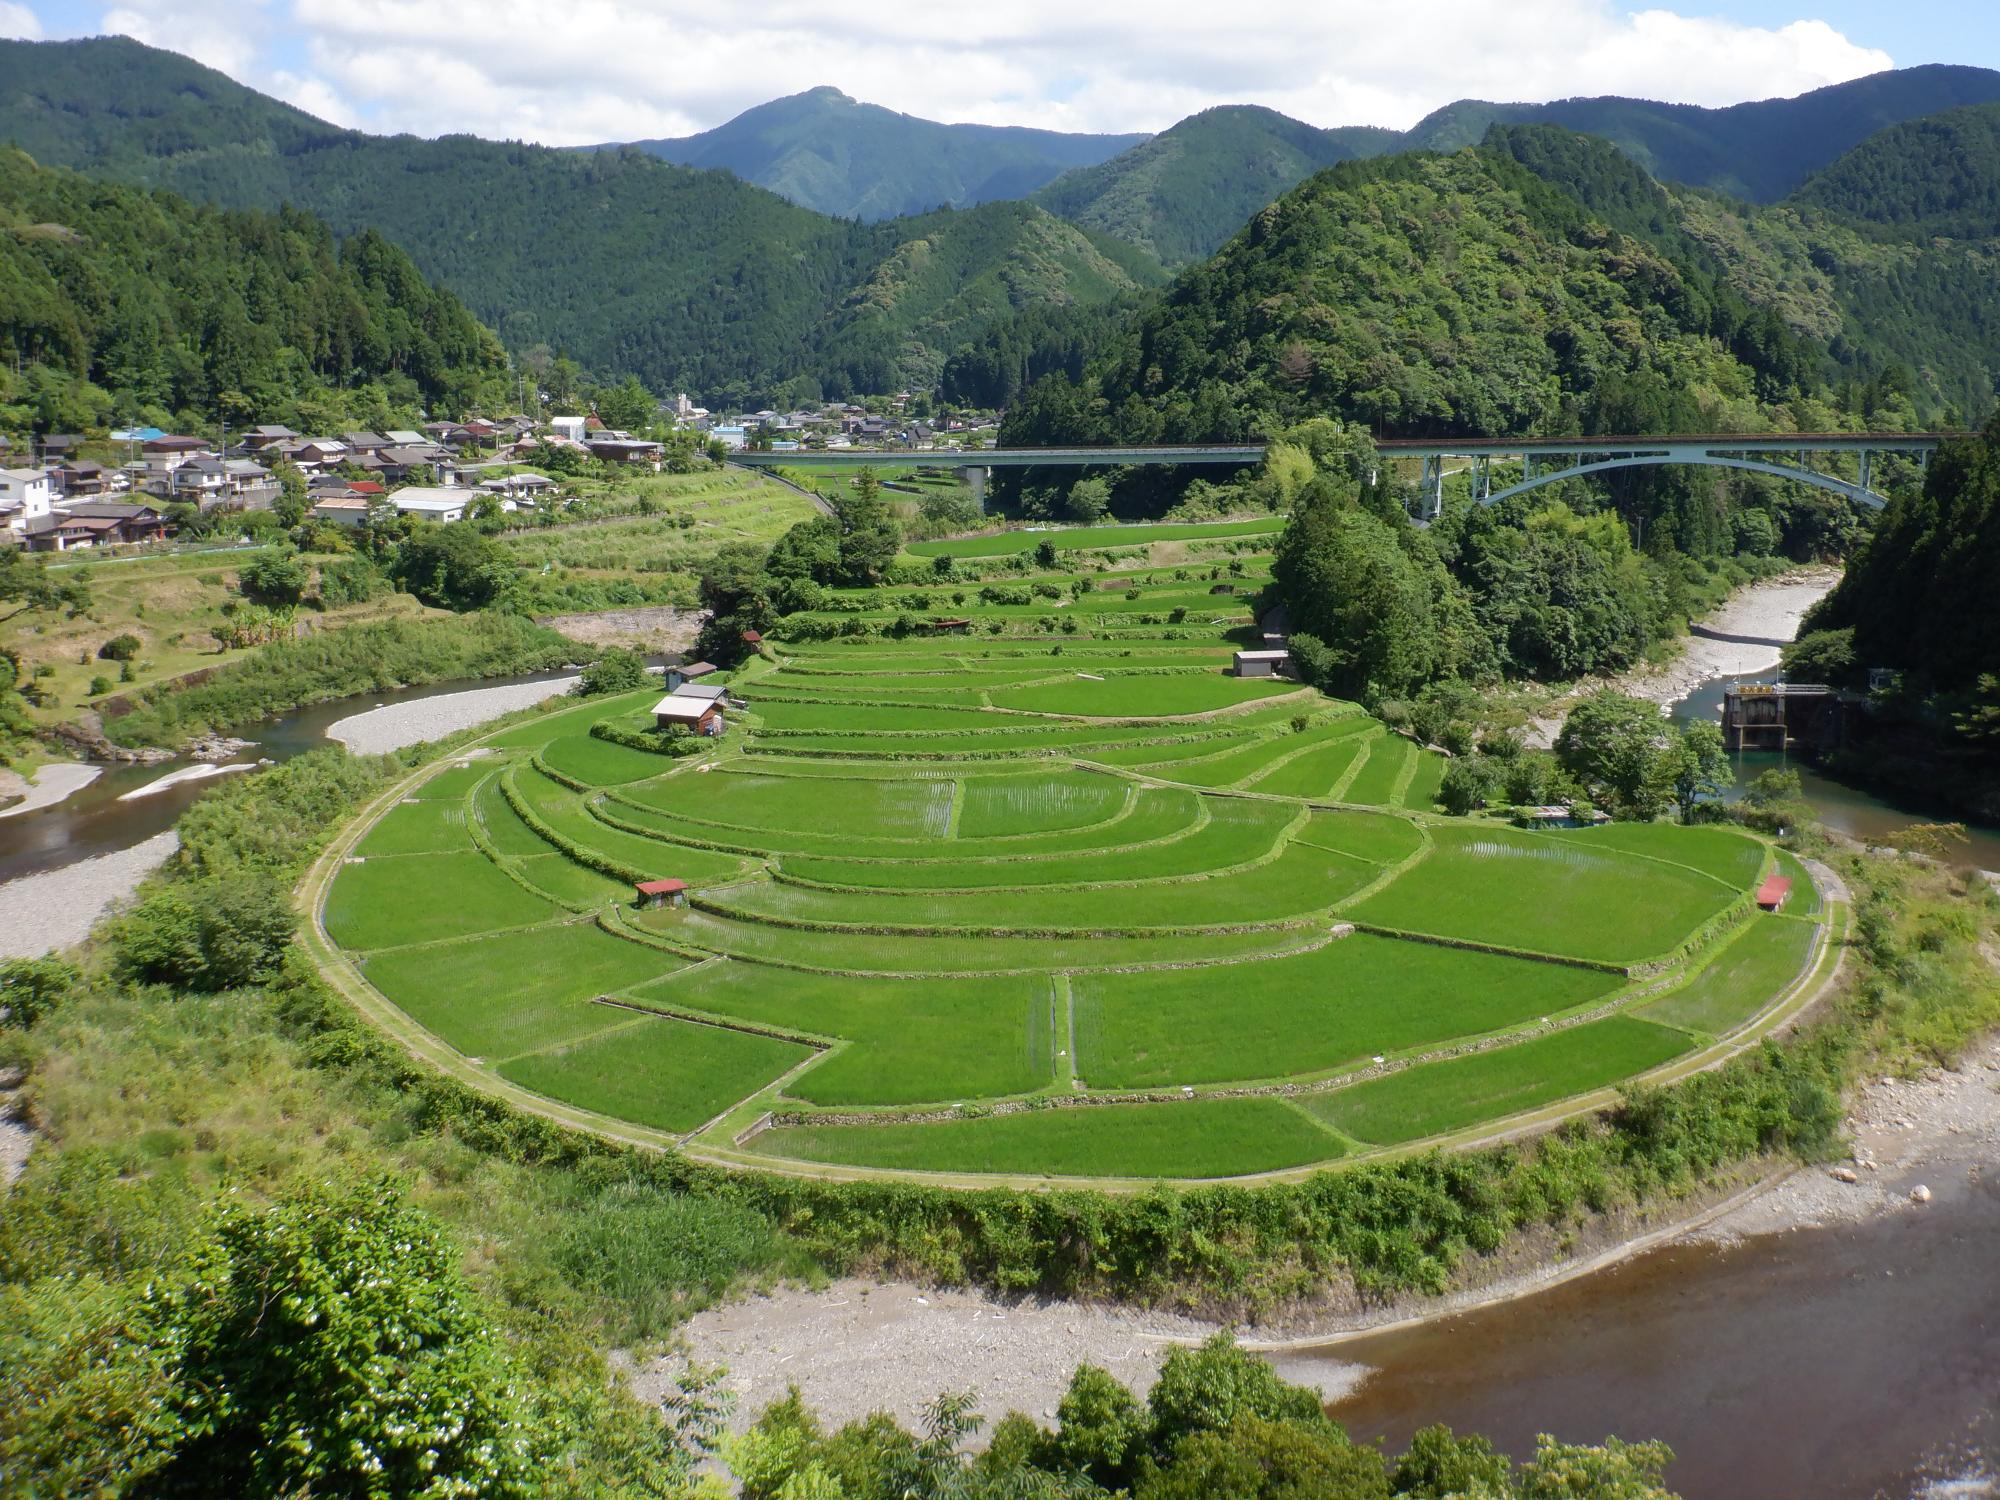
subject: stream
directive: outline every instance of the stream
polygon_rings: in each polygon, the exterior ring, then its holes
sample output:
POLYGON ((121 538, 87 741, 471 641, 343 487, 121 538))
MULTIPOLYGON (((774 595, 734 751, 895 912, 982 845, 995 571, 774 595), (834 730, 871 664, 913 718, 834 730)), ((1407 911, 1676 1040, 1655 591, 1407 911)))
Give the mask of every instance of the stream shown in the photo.
MULTIPOLYGON (((50 807, 0 820, 0 882, 61 867, 89 857, 122 850, 173 827, 183 811, 217 781, 213 778, 193 780, 127 801, 123 797, 191 764, 178 759, 151 765, 110 765, 88 786, 50 807)), ((327 729, 339 720, 377 706, 406 703, 474 689, 559 680, 568 674, 556 672, 433 684, 359 695, 308 706, 238 730, 235 737, 255 741, 251 748, 223 764, 252 764, 261 759, 280 761, 328 744, 327 729)))

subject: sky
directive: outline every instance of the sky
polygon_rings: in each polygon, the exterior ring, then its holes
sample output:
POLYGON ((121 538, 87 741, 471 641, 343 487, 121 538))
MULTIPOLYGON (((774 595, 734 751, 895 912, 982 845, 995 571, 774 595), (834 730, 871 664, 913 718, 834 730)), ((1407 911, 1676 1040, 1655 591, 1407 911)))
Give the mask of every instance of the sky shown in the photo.
POLYGON ((1708 105, 1793 94, 1895 66, 1944 61, 2000 66, 2000 6, 1989 0, 1724 0, 1635 8, 1602 0, 1233 0, 991 0, 977 7, 897 0, 834 7, 821 0, 760 0, 756 6, 643 0, 0 0, 0 35, 44 39, 116 33, 183 53, 332 122, 379 132, 462 133, 563 145, 681 135, 709 128, 762 101, 822 84, 923 118, 1105 132, 1155 131, 1216 103, 1259 103, 1320 126, 1371 124, 1403 128, 1458 97, 1537 101, 1583 94, 1622 94, 1708 105))

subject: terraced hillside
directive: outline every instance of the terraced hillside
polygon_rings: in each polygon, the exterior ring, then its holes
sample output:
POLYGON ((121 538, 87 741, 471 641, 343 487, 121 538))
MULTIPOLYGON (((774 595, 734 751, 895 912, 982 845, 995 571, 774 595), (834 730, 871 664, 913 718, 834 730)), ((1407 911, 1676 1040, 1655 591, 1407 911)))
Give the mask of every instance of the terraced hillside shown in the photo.
POLYGON ((1548 834, 1432 810, 1442 761, 1359 711, 1286 681, 1228 676, 1229 636, 1248 620, 1242 597, 1185 566, 1101 574, 1084 590, 927 600, 963 625, 898 627, 915 602, 888 592, 836 598, 820 623, 859 633, 766 648, 730 684, 737 704, 722 742, 683 759, 643 748, 649 694, 581 704, 503 731, 374 810, 326 862, 321 913, 336 976, 445 1062, 565 1112, 737 1164, 775 1168, 1114 1179, 1225 1177, 1297 1169, 1470 1134, 1700 1054, 1752 1026, 1821 959, 1817 917, 1755 915, 1747 895, 1771 861, 1764 844, 1731 829, 1633 825, 1548 834), (685 907, 635 906, 633 882, 685 880, 685 907))

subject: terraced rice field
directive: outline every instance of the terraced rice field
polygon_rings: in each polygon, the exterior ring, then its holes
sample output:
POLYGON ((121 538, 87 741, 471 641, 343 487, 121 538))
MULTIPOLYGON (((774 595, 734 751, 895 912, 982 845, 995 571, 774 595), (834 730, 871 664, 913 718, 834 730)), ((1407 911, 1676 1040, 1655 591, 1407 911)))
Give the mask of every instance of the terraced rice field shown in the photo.
MULTIPOLYGON (((1822 903, 1795 862, 1777 860, 1801 888, 1786 916, 1751 917, 1746 897, 1772 858, 1765 843, 1725 828, 1648 825, 1541 834, 1433 811, 1444 759, 1295 683, 1226 676, 1230 639, 1195 621, 1209 573, 1155 569, 1089 596, 978 608, 972 635, 815 641, 780 650, 737 674, 729 733, 701 756, 678 760, 594 737, 591 724, 643 711, 647 692, 568 707, 492 736, 485 754, 439 764, 338 845, 321 922, 363 981, 500 1086, 685 1139, 690 1150, 731 1163, 1034 1178, 1226 1177, 1334 1163, 1554 1105, 1685 1056, 1752 1023, 1812 962, 1822 903), (686 905, 641 905, 631 884, 642 877, 685 881, 686 905)), ((1243 617, 1244 598, 1215 596, 1215 613, 1243 617)))

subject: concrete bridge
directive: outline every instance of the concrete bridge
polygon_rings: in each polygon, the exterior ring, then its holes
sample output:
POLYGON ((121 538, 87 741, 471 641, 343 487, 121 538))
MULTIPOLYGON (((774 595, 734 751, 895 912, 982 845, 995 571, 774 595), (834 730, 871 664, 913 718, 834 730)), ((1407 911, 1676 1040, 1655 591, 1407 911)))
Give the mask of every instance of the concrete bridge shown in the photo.
MULTIPOLYGON (((1874 459, 1886 453, 1913 459, 1921 468, 1944 441, 1970 436, 1963 432, 1905 433, 1855 433, 1622 435, 1548 439, 1520 438, 1377 439, 1375 446, 1381 457, 1420 461, 1420 517, 1428 521, 1440 514, 1446 464, 1463 459, 1471 471, 1473 499, 1488 505, 1549 484, 1618 468, 1688 463, 1766 473, 1812 485, 1879 510, 1887 501, 1874 487, 1874 459), (1855 458, 1855 480, 1813 468, 1813 458, 1844 454, 1855 458), (1519 460, 1521 479, 1495 489, 1491 469, 1497 459, 1519 460)), ((972 449, 739 451, 729 461, 758 469, 802 464, 845 469, 907 464, 961 470, 982 503, 986 477, 994 467, 1093 467, 1164 464, 1241 467, 1263 461, 1264 443, 972 449)))

